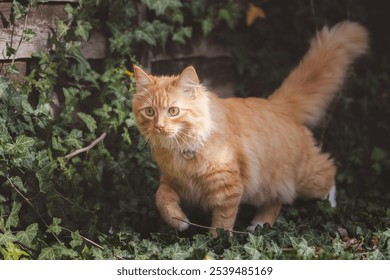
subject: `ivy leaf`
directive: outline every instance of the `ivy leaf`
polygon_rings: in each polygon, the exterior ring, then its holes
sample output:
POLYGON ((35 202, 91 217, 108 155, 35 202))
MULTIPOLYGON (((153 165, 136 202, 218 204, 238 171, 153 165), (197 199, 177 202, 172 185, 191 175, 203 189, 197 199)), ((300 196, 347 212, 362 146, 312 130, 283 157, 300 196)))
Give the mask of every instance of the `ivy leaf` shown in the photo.
POLYGON ((7 73, 10 74, 18 74, 20 73, 15 64, 9 64, 7 68, 7 73))
POLYGON ((74 8, 69 3, 65 5, 64 10, 66 11, 67 15, 67 16, 69 20, 73 18, 74 8))
POLYGON ((73 259, 79 255, 75 251, 71 249, 66 247, 65 245, 60 243, 61 244, 56 244, 52 246, 52 248, 57 259, 59 258, 64 259, 64 257, 67 258, 73 259))
POLYGON ((95 119, 90 115, 82 112, 77 113, 77 114, 80 118, 86 125, 89 131, 93 133, 96 129, 97 127, 95 119))
POLYGON ((387 152, 384 150, 378 147, 374 147, 372 151, 371 158, 374 162, 377 162, 382 160, 387 157, 387 152))
POLYGON ((13 176, 15 177, 10 177, 9 179, 12 183, 18 190, 23 192, 26 193, 27 191, 27 190, 23 183, 22 179, 18 176, 13 176))
POLYGON ((180 43, 185 44, 186 40, 186 38, 191 38, 192 34, 192 28, 190 27, 180 27, 178 31, 173 34, 172 40, 180 43))
POLYGON ((15 142, 15 143, 18 147, 23 148, 23 150, 27 149, 34 145, 35 141, 34 138, 23 135, 19 135, 21 136, 18 136, 15 142))
MULTIPOLYGON (((8 200, 7 197, 4 196, 0 194, 0 203, 6 202, 8 200)), ((1 223, 0 221, 0 228, 2 228, 1 223)), ((1 222, 1 218, 0 220, 1 222)))
POLYGON ((7 218, 5 227, 9 229, 9 228, 17 226, 19 222, 19 218, 18 216, 19 212, 21 209, 21 203, 17 202, 14 202, 12 207, 11 212, 8 218, 7 218))
POLYGON ((35 38, 37 34, 32 29, 28 28, 26 28, 23 33, 23 41, 24 39, 27 43, 28 42, 34 38, 35 38))
POLYGON ((158 42, 165 50, 166 43, 171 32, 171 27, 168 25, 157 20, 154 20, 152 24, 153 26, 154 32, 154 36, 156 40, 156 44, 158 42))
POLYGON ((61 138, 58 136, 54 136, 53 134, 52 139, 52 143, 53 149, 64 152, 65 152, 68 150, 60 143, 63 142, 61 138))
POLYGON ((123 130, 124 131, 121 135, 124 141, 126 141, 130 146, 132 142, 132 141, 130 136, 128 128, 124 127, 123 130))
POLYGON ((264 245, 264 240, 263 236, 256 236, 252 234, 249 234, 248 241, 249 242, 244 245, 244 249, 252 259, 260 259, 262 256, 261 252, 262 248, 264 245))
POLYGON ((38 225, 39 224, 35 223, 28 226, 25 231, 18 232, 16 236, 16 237, 18 241, 29 246, 31 246, 33 240, 36 236, 38 231, 38 225))
POLYGON ((67 145, 77 149, 82 147, 82 143, 81 139, 83 134, 81 130, 76 129, 72 129, 72 131, 65 137, 64 141, 67 145))
POLYGON ((315 248, 312 246, 308 246, 308 243, 306 239, 302 238, 302 240, 298 240, 300 239, 294 237, 290 237, 291 242, 293 247, 297 252, 299 256, 303 257, 305 259, 309 259, 315 257, 315 248))
POLYGON ((34 110, 31 105, 28 101, 29 100, 24 99, 21 101, 21 105, 26 114, 31 115, 29 114, 34 114, 34 110))
POLYGON ((229 0, 226 6, 222 8, 218 11, 218 18, 224 20, 231 29, 232 29, 236 26, 240 13, 239 14, 240 9, 236 1, 230 0, 229 0))
POLYGON ((213 29, 214 27, 213 19, 210 17, 207 18, 201 21, 201 26, 203 33, 204 36, 208 35, 213 29))
POLYGON ((75 35, 79 37, 85 41, 87 41, 89 37, 91 29, 92 31, 92 27, 93 28, 90 22, 78 20, 77 23, 77 25, 75 31, 75 35))
POLYGON ((78 246, 81 246, 83 244, 83 240, 80 235, 78 231, 71 233, 72 241, 70 241, 70 245, 73 249, 74 248, 78 246))
POLYGON ((140 25, 140 29, 137 29, 134 33, 134 34, 135 39, 137 42, 144 41, 148 44, 154 46, 156 46, 157 42, 154 35, 155 34, 155 30, 153 25, 149 22, 144 22, 140 25))
POLYGON ((91 252, 95 260, 104 260, 108 258, 104 255, 104 254, 103 250, 99 249, 100 248, 93 247, 92 249, 91 247, 91 252))
POLYGON ((47 231, 49 233, 53 233, 57 235, 62 231, 62 227, 60 226, 61 220, 62 219, 58 218, 54 217, 51 225, 48 226, 47 231))
POLYGON ((154 10, 157 16, 163 15, 168 8, 177 8, 182 6, 182 4, 180 0, 163 0, 165 1, 157 0, 144 0, 142 1, 146 4, 149 9, 154 10))
POLYGON ((13 242, 17 240, 16 236, 12 234, 12 232, 8 230, 7 230, 3 233, 0 232, 0 246, 6 246, 10 243, 8 242, 13 242))
POLYGON ((16 49, 7 45, 6 48, 6 57, 9 58, 14 55, 16 54, 16 49))
POLYGON ((56 23, 56 28, 59 39, 60 38, 64 37, 68 32, 70 29, 70 27, 61 20, 56 20, 55 25, 56 23))
POLYGON ((182 247, 177 243, 176 243, 172 246, 168 247, 164 249, 163 254, 164 255, 175 260, 183 260, 190 256, 190 251, 185 249, 182 247))
POLYGON ((338 234, 335 235, 337 236, 333 239, 332 244, 332 248, 334 252, 336 255, 340 255, 344 253, 345 249, 345 246, 342 240, 340 239, 338 234))
POLYGON ((39 4, 37 3, 46 3, 50 0, 29 0, 30 5, 34 7, 35 7, 39 4))
POLYGON ((387 259, 385 255, 378 249, 373 250, 375 251, 369 253, 368 259, 373 260, 385 260, 387 259))
POLYGON ((29 254, 21 249, 19 246, 10 241, 6 246, 6 248, 4 249, 0 247, 0 251, 3 256, 4 259, 7 260, 19 260, 27 257, 28 259, 29 255, 29 254))
POLYGON ((38 260, 54 260, 56 259, 56 255, 54 249, 50 247, 45 247, 41 252, 38 258, 38 260))
POLYGON ((13 16, 15 20, 22 18, 28 11, 29 10, 17 1, 15 0, 13 2, 12 10, 13 8, 13 16))

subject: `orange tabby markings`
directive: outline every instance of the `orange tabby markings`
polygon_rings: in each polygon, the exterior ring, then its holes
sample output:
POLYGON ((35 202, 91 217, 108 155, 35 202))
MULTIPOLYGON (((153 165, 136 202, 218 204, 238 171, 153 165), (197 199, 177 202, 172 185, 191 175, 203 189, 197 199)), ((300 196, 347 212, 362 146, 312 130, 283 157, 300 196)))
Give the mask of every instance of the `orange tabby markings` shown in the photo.
MULTIPOLYGON (((257 98, 235 98, 221 99, 217 97, 200 84, 194 68, 189 66, 178 76, 154 76, 146 74, 141 68, 134 66, 134 75, 136 79, 137 92, 133 100, 133 110, 140 131, 150 145, 153 156, 161 171, 160 186, 156 194, 156 204, 163 219, 170 225, 178 230, 184 230, 188 227, 187 218, 179 205, 183 202, 191 203, 212 212, 212 226, 232 230, 240 203, 248 203, 257 207, 258 211, 249 229, 253 230, 257 224, 273 223, 283 204, 291 203, 298 197, 324 199, 328 197, 332 207, 336 206, 335 193, 335 180, 336 168, 333 161, 328 154, 321 153, 308 127, 316 126, 325 113, 327 107, 344 81, 349 65, 367 50, 368 35, 365 29, 357 23, 343 22, 330 29, 326 27, 319 31, 312 41, 308 52, 275 93, 267 99, 257 98)), ((211 230, 212 235, 216 236, 216 230, 211 230)))

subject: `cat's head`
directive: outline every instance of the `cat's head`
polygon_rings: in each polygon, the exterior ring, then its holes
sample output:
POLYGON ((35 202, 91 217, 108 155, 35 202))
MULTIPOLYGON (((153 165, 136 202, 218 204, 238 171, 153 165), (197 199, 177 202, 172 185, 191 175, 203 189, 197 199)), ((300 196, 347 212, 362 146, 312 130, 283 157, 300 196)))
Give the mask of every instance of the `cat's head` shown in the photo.
POLYGON ((197 150, 206 141, 210 134, 212 129, 212 121, 210 116, 209 99, 208 93, 200 83, 194 67, 187 67, 179 76, 154 76, 146 74, 140 67, 134 66, 134 74, 136 81, 136 93, 132 102, 133 106, 133 110, 139 130, 149 144, 153 147, 164 147, 172 150, 175 149, 182 152, 188 150, 197 150))

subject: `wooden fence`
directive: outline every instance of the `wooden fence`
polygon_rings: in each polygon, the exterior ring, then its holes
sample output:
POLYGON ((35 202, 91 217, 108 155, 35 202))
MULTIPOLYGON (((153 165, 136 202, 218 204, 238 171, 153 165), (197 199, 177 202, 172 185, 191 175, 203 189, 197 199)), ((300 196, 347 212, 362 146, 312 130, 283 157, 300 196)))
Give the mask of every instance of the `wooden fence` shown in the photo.
MULTIPOLYGON (((14 63, 20 74, 10 78, 19 79, 27 73, 28 62, 31 58, 32 53, 39 51, 46 51, 51 50, 48 40, 55 30, 55 20, 68 18, 64 9, 66 4, 74 4, 78 0, 50 0, 46 3, 39 4, 36 8, 30 9, 26 17, 20 19, 13 23, 12 20, 12 1, 7 0, 0 2, 0 63, 1 67, 0 75, 4 73, 10 63, 14 63), (31 40, 27 42, 22 39, 23 30, 27 28, 32 29, 37 35, 31 40), (8 57, 6 54, 7 45, 17 50, 16 54, 8 57)), ((229 64, 229 55, 223 46, 210 38, 206 39, 201 36, 195 36, 190 44, 183 45, 177 44, 173 44, 168 48, 167 53, 157 53, 154 51, 148 51, 140 58, 140 62, 149 70, 157 74, 170 74, 177 73, 187 66, 191 64, 196 67, 203 82, 221 96, 230 96, 233 94, 234 82, 234 76, 232 68, 229 64)), ((82 43, 81 48, 82 54, 88 59, 103 59, 107 54, 107 39, 104 34, 96 32, 91 34, 90 40, 82 43)))
MULTIPOLYGON (((48 40, 55 30, 55 23, 56 19, 66 19, 67 17, 64 7, 68 3, 77 2, 77 0, 50 0, 46 3, 39 4, 36 8, 29 9, 27 16, 13 22, 12 15, 12 1, 5 1, 0 3, 0 59, 2 75, 9 63, 14 62, 21 75, 26 74, 28 61, 31 57, 32 53, 39 51, 47 51, 51 49, 48 40), (33 30, 37 35, 29 41, 22 40, 23 30, 27 28, 33 30), (17 50, 16 54, 8 57, 6 53, 7 45, 17 50)), ((103 34, 95 32, 91 34, 90 38, 87 42, 83 42, 81 46, 82 54, 88 59, 100 59, 105 58, 107 46, 106 39, 103 34)))

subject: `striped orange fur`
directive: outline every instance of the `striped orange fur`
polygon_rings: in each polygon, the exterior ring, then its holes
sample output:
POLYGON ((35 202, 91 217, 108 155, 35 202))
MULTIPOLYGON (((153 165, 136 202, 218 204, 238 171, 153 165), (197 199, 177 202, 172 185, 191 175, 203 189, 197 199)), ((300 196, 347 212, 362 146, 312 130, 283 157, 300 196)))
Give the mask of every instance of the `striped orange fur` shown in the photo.
POLYGON ((156 204, 163 219, 173 227, 179 230, 185 230, 189 224, 173 218, 188 220, 180 205, 183 201, 211 211, 212 215, 212 226, 232 230, 234 225, 240 203, 248 203, 257 207, 258 211, 249 229, 253 230, 257 224, 273 223, 283 204, 291 203, 298 197, 325 199, 331 193, 331 203, 335 204, 334 195, 336 169, 333 161, 328 154, 321 153, 308 127, 314 127, 324 115, 325 111, 344 81, 349 65, 359 56, 367 50, 368 35, 365 29, 357 23, 343 22, 330 29, 325 27, 312 39, 309 51, 276 92, 267 99, 257 98, 234 98, 220 99, 210 92, 200 83, 193 67, 188 67, 178 76, 154 76, 146 74, 141 68, 134 66, 137 90, 133 100, 133 109, 139 130, 150 145, 153 156, 161 171, 160 186, 156 194, 156 204))

